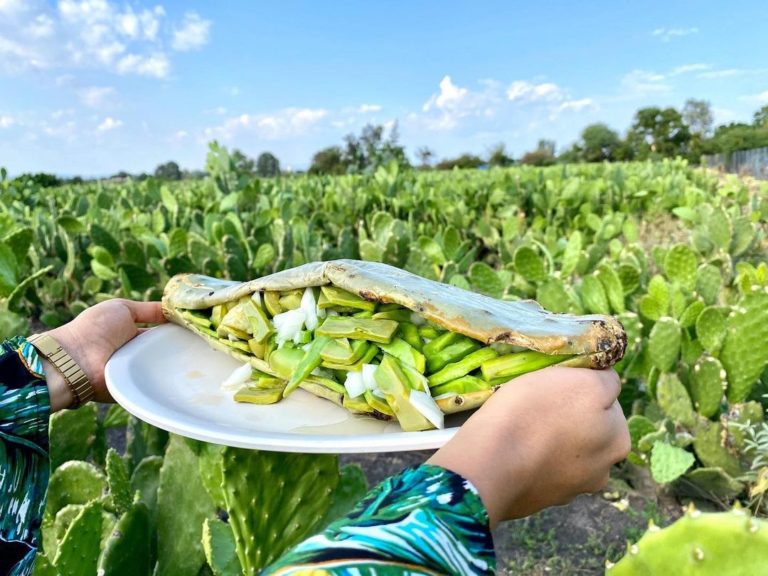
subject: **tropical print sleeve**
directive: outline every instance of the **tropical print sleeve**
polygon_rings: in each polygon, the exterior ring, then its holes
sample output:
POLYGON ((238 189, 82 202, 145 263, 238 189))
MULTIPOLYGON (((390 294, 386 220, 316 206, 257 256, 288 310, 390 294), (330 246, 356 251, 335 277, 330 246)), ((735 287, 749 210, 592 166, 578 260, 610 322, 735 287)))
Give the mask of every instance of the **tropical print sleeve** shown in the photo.
POLYGON ((15 576, 32 574, 36 550, 39 544, 39 528, 43 514, 49 473, 48 442, 49 397, 41 363, 33 347, 20 337, 1 343, 0 348, 0 574, 15 576))
POLYGON ((263 572, 267 575, 349 575, 364 576, 378 574, 431 575, 436 574, 465 575, 494 574, 495 560, 487 513, 473 485, 461 476, 437 466, 422 465, 407 469, 377 486, 345 517, 332 523, 323 533, 304 541, 263 572))

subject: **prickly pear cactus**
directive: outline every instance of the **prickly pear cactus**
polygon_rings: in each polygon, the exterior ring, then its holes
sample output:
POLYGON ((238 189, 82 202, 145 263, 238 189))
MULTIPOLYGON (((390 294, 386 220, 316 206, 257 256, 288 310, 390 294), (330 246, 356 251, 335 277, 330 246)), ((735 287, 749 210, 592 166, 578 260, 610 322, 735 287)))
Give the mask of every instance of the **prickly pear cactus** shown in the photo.
POLYGON ((337 457, 330 455, 311 455, 255 451, 227 448, 223 451, 223 485, 230 525, 234 534, 237 552, 245 576, 252 576, 310 533, 320 524, 331 505, 332 496, 339 482, 337 457))
POLYGON ((58 546, 54 564, 60 576, 81 576, 87 574, 95 574, 99 555, 102 532, 102 505, 95 500, 84 507, 70 525, 63 539, 58 546))
POLYGON ((625 311, 625 304, 624 299, 625 297, 623 285, 616 271, 606 263, 602 263, 598 268, 595 274, 603 286, 607 298, 613 313, 620 314, 625 311))
POLYGON ((680 326, 678 322, 672 318, 666 317, 662 317, 653 327, 649 336, 648 349, 653 364, 662 372, 668 372, 674 367, 679 355, 682 335, 680 326))
POLYGON ((84 504, 101 497, 107 486, 106 478, 102 472, 90 463, 78 461, 72 461, 62 465, 52 473, 49 483, 46 516, 54 517, 59 510, 69 504, 84 504))
POLYGON ((682 424, 687 427, 691 427, 695 425, 696 421, 696 415, 692 406, 691 400, 685 387, 676 375, 670 374, 666 374, 661 376, 657 384, 657 401, 664 414, 673 421, 682 424))
POLYGON ((677 283, 682 288, 688 291, 692 290, 696 284, 697 262, 698 264, 696 255, 691 248, 686 245, 680 244, 674 246, 666 253, 664 261, 664 268, 666 276, 672 281, 677 283))
POLYGON ((704 357, 693 366, 693 376, 691 381, 690 390, 694 405, 698 413, 704 417, 711 418, 718 412, 726 385, 725 372, 721 363, 714 357, 704 357))
POLYGON ((707 351, 713 354, 717 354, 721 347, 726 334, 726 320, 719 308, 713 307, 707 307, 701 312, 696 321, 696 331, 698 340, 707 351))
POLYGON ((86 460, 96 439, 97 421, 96 404, 88 404, 77 410, 63 410, 51 415, 49 432, 50 442, 51 470, 55 469, 63 463, 72 460, 86 460))
POLYGON ((626 555, 620 562, 607 568, 605 576, 754 576, 765 573, 768 562, 768 522, 752 517, 745 510, 737 509, 721 513, 702 513, 690 507, 685 515, 669 527, 662 529, 652 525, 639 542, 630 546, 626 555))
POLYGON ((768 293, 749 294, 727 320, 727 329, 720 357, 728 376, 728 400, 733 403, 746 401, 768 362, 768 293))
POLYGON ((727 431, 720 422, 713 422, 701 419, 697 427, 693 445, 697 456, 705 466, 722 468, 727 474, 733 477, 738 477, 744 472, 738 456, 729 445, 727 431))
POLYGON ((514 252, 514 266, 517 273, 529 282, 540 282, 545 280, 548 276, 544 261, 534 249, 529 246, 521 246, 514 252))
POLYGON ((202 538, 203 547, 208 564, 215 576, 242 576, 242 571, 236 549, 232 527, 218 519, 206 519, 203 525, 202 538))
POLYGON ((597 277, 593 275, 583 277, 580 291, 582 301, 586 310, 590 313, 599 314, 610 314, 610 306, 608 298, 603 285, 597 277))
POLYGON ((167 449, 164 462, 160 472, 160 480, 157 497, 158 563, 156 572, 157 576, 184 576, 197 573, 204 564, 205 560, 200 537, 202 524, 205 519, 214 517, 215 507, 200 478, 197 458, 185 439, 177 436, 172 436, 167 449))
POLYGON ((105 544, 98 562, 99 574, 114 576, 149 576, 151 572, 150 530, 150 516, 147 507, 140 501, 131 506, 118 520, 105 544))
POLYGON ((106 464, 107 478, 109 489, 109 507, 115 514, 120 515, 127 511, 131 505, 133 498, 127 471, 124 460, 120 456, 114 449, 110 448, 107 453, 106 464))

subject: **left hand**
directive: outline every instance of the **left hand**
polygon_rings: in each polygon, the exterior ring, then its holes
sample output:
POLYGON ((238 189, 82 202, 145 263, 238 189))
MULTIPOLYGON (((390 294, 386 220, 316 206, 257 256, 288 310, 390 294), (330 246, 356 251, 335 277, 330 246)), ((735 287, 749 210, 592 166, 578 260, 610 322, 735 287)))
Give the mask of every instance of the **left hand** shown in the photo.
MULTIPOLYGON (((113 299, 98 304, 87 309, 69 323, 47 332, 82 368, 95 390, 95 402, 114 402, 105 385, 104 368, 106 363, 114 352, 141 332, 136 324, 158 324, 166 321, 162 313, 160 302, 139 302, 122 299, 113 299)), ((48 362, 44 360, 51 398, 52 412, 68 406, 73 402, 72 394, 55 368, 48 362)))

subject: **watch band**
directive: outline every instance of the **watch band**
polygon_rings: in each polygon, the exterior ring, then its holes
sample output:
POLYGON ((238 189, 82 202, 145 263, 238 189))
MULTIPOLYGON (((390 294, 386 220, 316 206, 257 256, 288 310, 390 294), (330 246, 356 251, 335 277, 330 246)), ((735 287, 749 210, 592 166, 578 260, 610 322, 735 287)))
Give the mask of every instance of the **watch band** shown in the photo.
POLYGON ((74 397, 74 402, 71 407, 76 408, 94 398, 94 390, 86 375, 80 367, 68 353, 64 351, 56 340, 47 334, 36 334, 27 338, 28 342, 50 361, 61 374, 74 397))

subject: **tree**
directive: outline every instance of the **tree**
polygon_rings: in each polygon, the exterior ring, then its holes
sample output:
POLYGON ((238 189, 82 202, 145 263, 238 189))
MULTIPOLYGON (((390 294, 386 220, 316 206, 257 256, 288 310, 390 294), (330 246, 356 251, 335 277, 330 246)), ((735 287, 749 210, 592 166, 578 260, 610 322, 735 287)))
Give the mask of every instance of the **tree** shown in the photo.
POLYGON ((506 167, 511 166, 514 162, 513 158, 506 153, 505 143, 498 143, 490 150, 488 162, 490 166, 506 167))
POLYGON ((546 139, 540 139, 535 150, 526 153, 521 159, 521 163, 529 165, 540 166, 550 166, 556 163, 555 154, 556 145, 554 141, 546 139))
POLYGON ((262 152, 259 156, 256 162, 256 172, 259 177, 274 177, 280 174, 280 164, 278 158, 269 152, 262 152))
POLYGON ((182 173, 178 164, 172 160, 163 164, 161 164, 155 169, 154 176, 159 179, 166 180, 180 180, 182 177, 182 173))
POLYGON ((422 168, 430 168, 431 161, 434 157, 434 151, 426 146, 422 146, 416 151, 416 155, 420 162, 422 168))
POLYGON ((768 128, 756 128, 755 126, 743 123, 732 123, 732 124, 721 126, 717 128, 711 142, 711 151, 729 154, 735 151, 751 149, 764 147, 768 147, 768 128))
POLYGON ((582 140, 582 156, 585 161, 592 162, 610 161, 615 159, 616 152, 620 143, 619 134, 603 123, 596 123, 588 126, 584 129, 581 136, 582 140))
POLYGON ((445 159, 441 161, 436 165, 436 169, 441 170, 449 170, 454 168, 463 169, 476 169, 484 164, 483 159, 473 154, 465 153, 454 159, 445 159))
POLYGON ((234 149, 230 156, 231 161, 234 168, 238 173, 247 174, 251 174, 255 172, 255 164, 253 159, 248 157, 238 149, 234 149))
POLYGON ((342 174, 346 172, 346 165, 343 158, 343 154, 341 148, 337 146, 331 146, 317 152, 313 157, 311 165, 308 171, 311 174, 325 174, 327 175, 342 174))
POLYGON ((403 167, 409 167, 410 165, 406 157, 404 148, 398 144, 398 135, 397 124, 393 125, 387 138, 385 135, 385 127, 381 125, 374 125, 368 124, 362 130, 360 136, 350 134, 345 137, 346 146, 343 152, 343 160, 348 172, 356 173, 371 172, 380 166, 389 164, 393 160, 403 167))
POLYGON ((698 135, 702 138, 709 137, 712 133, 714 118, 710 103, 704 100, 688 99, 685 103, 682 112, 682 117, 684 122, 688 127, 691 134, 698 135))
POLYGON ((764 128, 768 129, 768 103, 754 113, 753 125, 758 128, 764 128))
POLYGON ((691 139, 691 134, 679 111, 673 108, 662 109, 657 107, 642 108, 636 112, 634 121, 628 133, 627 140, 633 149, 634 157, 641 160, 654 156, 666 157, 685 156, 688 152, 688 144, 691 139))

